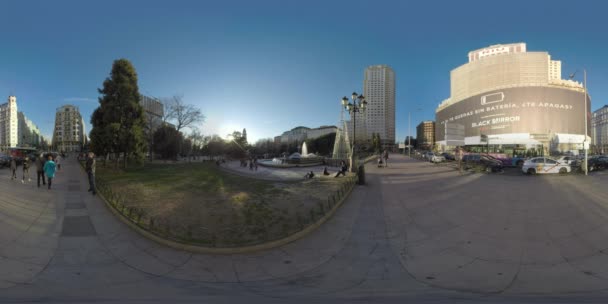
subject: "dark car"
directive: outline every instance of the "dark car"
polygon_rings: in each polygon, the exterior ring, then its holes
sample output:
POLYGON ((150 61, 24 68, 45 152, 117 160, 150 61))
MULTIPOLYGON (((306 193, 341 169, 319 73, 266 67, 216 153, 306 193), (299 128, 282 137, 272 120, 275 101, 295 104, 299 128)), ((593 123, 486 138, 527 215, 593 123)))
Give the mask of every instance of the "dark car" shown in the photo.
POLYGON ((0 168, 5 167, 11 166, 10 165, 10 157, 8 155, 0 154, 0 168))
POLYGON ((588 165, 589 171, 595 171, 602 170, 608 168, 608 156, 607 156, 601 155, 603 156, 595 156, 588 158, 588 165))
POLYGON ((465 169, 474 168, 480 168, 487 172, 502 172, 504 167, 503 162, 491 156, 482 154, 468 154, 464 155, 462 160, 465 169))
POLYGON ((451 161, 455 160, 455 156, 452 154, 444 152, 445 153, 441 153, 441 157, 442 155, 446 160, 451 161))

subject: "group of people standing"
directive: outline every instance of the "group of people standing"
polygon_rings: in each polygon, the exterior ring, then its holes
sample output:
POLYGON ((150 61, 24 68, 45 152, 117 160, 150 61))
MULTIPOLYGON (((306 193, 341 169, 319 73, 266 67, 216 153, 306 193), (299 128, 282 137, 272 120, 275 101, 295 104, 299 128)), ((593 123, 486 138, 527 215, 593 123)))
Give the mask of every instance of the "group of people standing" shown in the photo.
POLYGON ((252 171, 257 171, 258 167, 258 158, 256 157, 251 157, 248 159, 241 159, 240 164, 241 167, 250 167, 248 168, 252 171))

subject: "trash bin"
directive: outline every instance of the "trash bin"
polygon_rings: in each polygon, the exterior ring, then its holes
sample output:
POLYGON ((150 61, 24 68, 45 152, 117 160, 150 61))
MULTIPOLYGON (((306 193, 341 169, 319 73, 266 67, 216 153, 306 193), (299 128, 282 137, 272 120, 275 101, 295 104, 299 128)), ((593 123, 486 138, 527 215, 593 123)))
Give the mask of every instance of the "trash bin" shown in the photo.
POLYGON ((365 183, 365 174, 364 165, 360 165, 358 168, 357 172, 358 182, 356 182, 360 185, 364 185, 365 183))

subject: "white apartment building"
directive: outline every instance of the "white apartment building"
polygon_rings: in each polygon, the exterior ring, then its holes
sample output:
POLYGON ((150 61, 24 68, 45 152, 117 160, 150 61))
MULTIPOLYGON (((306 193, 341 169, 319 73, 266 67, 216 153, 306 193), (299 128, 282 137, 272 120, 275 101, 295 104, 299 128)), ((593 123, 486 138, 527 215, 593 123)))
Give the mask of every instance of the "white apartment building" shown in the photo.
POLYGON ((52 144, 54 149, 63 152, 80 152, 83 146, 86 144, 87 140, 84 121, 79 111, 78 107, 71 105, 65 105, 57 109, 52 144))
POLYGON ((0 149, 4 150, 9 147, 16 147, 18 144, 18 117, 17 100, 15 96, 9 96, 7 102, 3 104, 0 104, 0 149))
MULTIPOLYGON (((395 72, 387 65, 370 66, 365 70, 364 75, 363 94, 367 103, 367 109, 364 115, 365 119, 365 123, 361 125, 368 139, 371 139, 373 133, 380 134, 381 141, 383 146, 392 146, 395 142, 395 72)), ((357 119, 357 133, 360 132, 359 126, 361 120, 357 119)), ((358 134, 356 139, 359 140, 358 134)))
POLYGON ((288 131, 283 132, 283 134, 274 138, 275 143, 280 144, 287 144, 296 142, 300 143, 307 139, 312 139, 320 137, 329 134, 337 132, 337 126, 321 126, 317 128, 311 128, 300 126, 292 129, 288 131))
POLYGON ((591 120, 592 128, 592 142, 595 148, 595 152, 604 154, 608 153, 608 104, 599 109, 594 112, 591 120))
POLYGON ((41 133, 38 127, 29 119, 25 116, 23 112, 18 112, 18 146, 23 147, 39 147, 43 141, 41 133))

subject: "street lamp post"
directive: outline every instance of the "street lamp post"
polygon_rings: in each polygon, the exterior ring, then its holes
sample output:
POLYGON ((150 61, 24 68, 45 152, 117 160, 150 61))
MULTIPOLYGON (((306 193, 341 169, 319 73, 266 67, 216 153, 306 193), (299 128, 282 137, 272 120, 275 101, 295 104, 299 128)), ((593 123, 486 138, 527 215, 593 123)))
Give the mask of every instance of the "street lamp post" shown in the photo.
MULTIPOLYGON (((408 114, 408 134, 409 132, 408 141, 408 157, 412 158, 411 157, 411 134, 411 111, 409 111, 408 114)), ((422 109, 420 108, 416 108, 415 111, 419 111, 422 109)))
POLYGON ((350 157, 349 161, 350 163, 350 172, 355 172, 355 159, 356 123, 356 113, 364 113, 366 108, 367 103, 363 95, 359 95, 354 91, 351 96, 353 102, 349 102, 349 99, 345 96, 342 98, 341 103, 344 108, 348 111, 353 121, 353 136, 350 157))
MULTIPOLYGON (((584 131, 585 129, 584 136, 583 144, 584 154, 584 171, 585 175, 588 175, 588 155, 587 136, 588 130, 587 123, 588 125, 587 118, 587 90, 586 79, 587 81, 586 73, 586 69, 583 69, 583 87, 584 109, 584 131)), ((576 73, 576 72, 570 75, 570 79, 573 79, 576 73)))
POLYGON ((586 73, 586 69, 583 70, 584 78, 583 82, 584 92, 583 96, 584 98, 584 112, 585 120, 584 118, 585 129, 583 147, 585 155, 585 175, 588 175, 588 150, 587 135, 588 131, 587 126, 588 122, 587 121, 587 96, 586 73))

